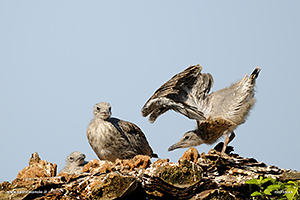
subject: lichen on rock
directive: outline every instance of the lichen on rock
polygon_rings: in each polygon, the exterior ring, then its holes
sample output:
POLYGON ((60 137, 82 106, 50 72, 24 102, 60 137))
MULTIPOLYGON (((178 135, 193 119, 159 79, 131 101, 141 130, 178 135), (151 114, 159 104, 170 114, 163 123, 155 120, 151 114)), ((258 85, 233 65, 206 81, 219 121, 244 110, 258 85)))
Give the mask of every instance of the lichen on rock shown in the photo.
POLYGON ((177 187, 186 187, 194 184, 201 180, 202 174, 202 168, 192 162, 185 160, 180 160, 179 164, 173 165, 167 165, 160 167, 156 170, 156 175, 168 183, 173 185, 177 187))

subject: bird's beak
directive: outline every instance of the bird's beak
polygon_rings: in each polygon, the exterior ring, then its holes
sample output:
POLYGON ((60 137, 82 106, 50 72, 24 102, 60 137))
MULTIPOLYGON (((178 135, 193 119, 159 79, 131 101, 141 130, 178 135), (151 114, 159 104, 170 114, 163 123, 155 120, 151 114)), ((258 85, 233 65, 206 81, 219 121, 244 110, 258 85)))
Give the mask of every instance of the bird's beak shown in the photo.
POLYGON ((182 148, 180 144, 176 143, 177 144, 174 144, 168 148, 168 151, 172 151, 179 148, 182 148))
POLYGON ((110 116, 111 114, 112 113, 108 110, 105 111, 100 113, 106 117, 110 116))
POLYGON ((84 159, 86 158, 85 154, 81 154, 77 161, 78 161, 82 164, 86 161, 84 159))

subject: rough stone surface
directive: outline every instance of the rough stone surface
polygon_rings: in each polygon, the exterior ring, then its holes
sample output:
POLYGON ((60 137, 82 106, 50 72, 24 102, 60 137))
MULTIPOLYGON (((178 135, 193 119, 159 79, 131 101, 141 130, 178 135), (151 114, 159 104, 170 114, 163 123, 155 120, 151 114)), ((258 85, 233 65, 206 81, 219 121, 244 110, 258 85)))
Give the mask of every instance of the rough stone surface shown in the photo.
POLYGON ((125 167, 125 168, 128 167, 130 171, 134 170, 136 168, 141 168, 145 169, 150 166, 151 162, 150 157, 148 156, 142 155, 138 155, 133 158, 134 159, 127 160, 123 160, 117 159, 115 162, 115 164, 116 166, 125 167))
POLYGON ((31 178, 48 177, 52 177, 56 175, 57 169, 57 164, 53 164, 44 160, 41 160, 37 152, 33 153, 29 161, 29 166, 24 168, 23 170, 18 173, 17 178, 31 178))
POLYGON ((112 169, 113 163, 109 161, 103 161, 96 159, 92 160, 90 160, 83 168, 83 172, 97 173, 98 172, 103 173, 107 173, 111 171, 112 169))
POLYGON ((188 160, 193 162, 196 163, 198 158, 199 158, 199 154, 196 148, 192 147, 188 149, 178 161, 179 163, 182 160, 188 160))
POLYGON ((191 148, 184 153, 177 163, 169 162, 169 159, 159 159, 155 162, 151 164, 149 157, 139 155, 130 160, 118 160, 114 163, 108 161, 94 160, 89 161, 83 168, 83 173, 79 174, 66 174, 62 173, 56 176, 56 164, 49 163, 40 159, 37 153, 32 155, 29 167, 25 167, 11 183, 6 182, 0 183, 0 199, 92 199, 191 199, 196 200, 205 199, 251 199, 250 194, 251 194, 250 187, 245 181, 261 176, 274 178, 279 181, 300 180, 300 172, 289 170, 279 168, 275 166, 269 166, 252 158, 244 158, 236 154, 221 155, 219 151, 213 149, 206 153, 199 154, 195 148, 191 148), (52 169, 52 172, 45 172, 47 168, 52 169))

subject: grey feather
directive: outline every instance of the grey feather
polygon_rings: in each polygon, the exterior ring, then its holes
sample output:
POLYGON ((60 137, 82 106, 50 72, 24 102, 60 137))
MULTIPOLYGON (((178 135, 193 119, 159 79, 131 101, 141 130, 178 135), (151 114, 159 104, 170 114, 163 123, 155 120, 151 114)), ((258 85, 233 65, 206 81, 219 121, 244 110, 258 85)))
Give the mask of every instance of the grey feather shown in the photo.
POLYGON ((142 109, 141 114, 145 117, 150 114, 149 121, 152 123, 162 114, 168 110, 171 109, 182 114, 191 119, 205 120, 204 114, 199 107, 201 105, 200 100, 205 98, 213 84, 213 77, 209 74, 201 74, 202 67, 198 65, 192 66, 180 73, 174 76, 167 82, 160 87, 145 104, 142 109))
POLYGON ((101 160, 108 160, 114 162, 117 158, 122 159, 130 159, 137 155, 147 155, 151 157, 157 157, 157 155, 152 153, 153 151, 148 142, 144 134, 140 128, 136 125, 130 122, 125 121, 115 118, 111 118, 111 107, 109 103, 104 102, 100 102, 94 106, 94 118, 91 122, 87 130, 87 136, 89 143, 96 154, 101 160))
MULTIPOLYGON (((209 94, 211 88, 214 82, 212 75, 208 73, 201 73, 202 67, 199 65, 195 65, 189 67, 184 71, 177 74, 159 88, 149 99, 142 108, 141 113, 144 117, 150 115, 149 120, 152 123, 162 114, 171 109, 182 114, 191 119, 195 119, 197 122, 197 130, 187 132, 178 143, 177 148, 180 148, 199 145, 203 143, 210 144, 214 143, 218 138, 225 134, 225 138, 224 147, 221 153, 224 153, 226 146, 234 137, 233 131, 236 127, 244 122, 255 102, 254 94, 255 80, 260 72, 260 68, 256 68, 248 78, 248 74, 241 80, 235 83, 230 86, 209 94), (232 137, 228 138, 228 133, 232 133, 232 137), (195 140, 195 135, 197 135, 197 140, 195 140)), ((174 150, 176 146, 173 145, 170 149, 174 150)))

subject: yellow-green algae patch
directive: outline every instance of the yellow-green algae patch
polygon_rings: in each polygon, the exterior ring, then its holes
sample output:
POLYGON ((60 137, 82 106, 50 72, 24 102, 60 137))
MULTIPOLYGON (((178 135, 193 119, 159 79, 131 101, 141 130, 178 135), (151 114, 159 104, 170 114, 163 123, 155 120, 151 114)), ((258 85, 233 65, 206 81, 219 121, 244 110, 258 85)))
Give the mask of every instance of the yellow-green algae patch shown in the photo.
POLYGON ((164 181, 177 187, 187 187, 196 183, 201 180, 202 176, 201 171, 202 173, 202 171, 201 167, 197 166, 197 164, 195 164, 187 160, 181 160, 178 165, 169 165, 163 166, 158 168, 156 172, 157 176, 164 180, 164 181))

